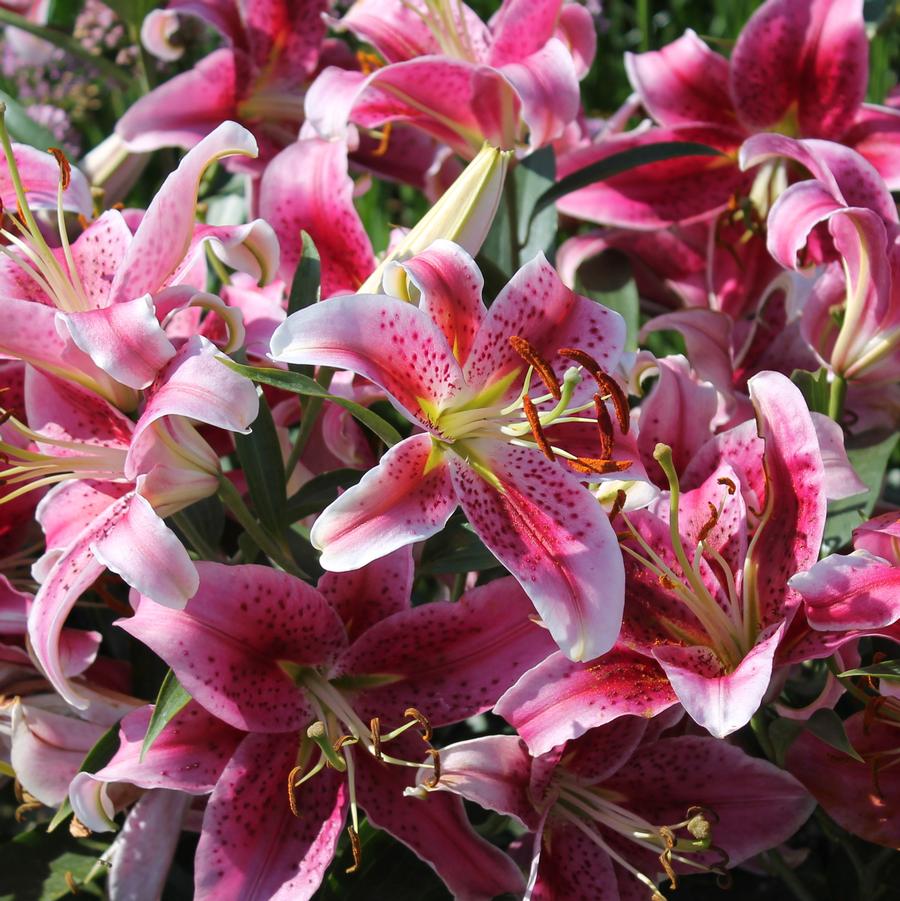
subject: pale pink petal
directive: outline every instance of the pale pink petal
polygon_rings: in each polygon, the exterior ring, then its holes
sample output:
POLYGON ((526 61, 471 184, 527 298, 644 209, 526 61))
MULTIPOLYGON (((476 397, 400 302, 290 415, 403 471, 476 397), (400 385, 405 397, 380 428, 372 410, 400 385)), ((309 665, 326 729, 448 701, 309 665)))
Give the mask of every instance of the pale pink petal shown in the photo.
POLYGON ((682 37, 658 50, 639 54, 625 53, 625 67, 633 89, 638 92, 642 106, 660 125, 671 126, 698 123, 715 123, 734 126, 735 116, 727 88, 728 61, 710 48, 689 28, 682 37))
POLYGON ((356 708, 374 715, 401 717, 405 709, 412 706, 422 711, 433 725, 445 725, 488 710, 515 679, 550 654, 555 646, 548 633, 529 618, 532 608, 523 590, 509 577, 467 591, 458 602, 435 602, 400 612, 374 625, 354 643, 336 664, 336 672, 353 676, 384 674, 394 677, 388 685, 368 689, 356 708))
POLYGON ((148 294, 134 300, 121 302, 105 308, 66 314, 61 316, 76 346, 89 355, 95 364, 119 382, 135 389, 142 389, 150 385, 160 371, 175 354, 175 349, 158 322, 152 298, 148 294))
POLYGON ((751 18, 742 31, 731 57, 729 88, 741 121, 752 130, 770 130, 788 115, 792 103, 797 105, 796 117, 802 133, 815 137, 837 138, 844 132, 865 95, 868 70, 868 44, 862 14, 862 0, 809 0, 799 3, 792 0, 769 0, 751 18))
POLYGON ((124 515, 92 542, 91 548, 97 561, 123 578, 125 582, 147 597, 168 607, 181 608, 195 593, 199 584, 197 571, 186 550, 174 532, 165 524, 146 499, 139 494, 134 494, 124 515))
POLYGON ((809 569, 817 558, 825 525, 826 505, 824 469, 817 435, 805 402, 799 390, 784 375, 764 371, 749 381, 750 396, 755 408, 759 435, 765 442, 766 497, 762 520, 757 529, 745 568, 745 578, 753 578, 756 586, 755 607, 751 612, 763 628, 781 620, 792 601, 787 580, 797 572, 809 569))
POLYGON ((602 725, 624 715, 649 718, 677 703, 675 694, 659 666, 652 658, 619 645, 589 665, 570 661, 560 652, 554 654, 520 678, 497 702, 494 711, 512 724, 527 743, 533 755, 538 756, 567 741, 577 738, 593 727, 602 725))
POLYGON ((441 793, 431 794, 423 800, 403 797, 403 789, 413 784, 416 771, 411 768, 386 766, 378 763, 370 754, 357 754, 358 775, 357 790, 360 803, 372 824, 389 832, 409 847, 437 872, 455 898, 461 901, 488 901, 506 892, 521 893, 523 886, 521 874, 511 859, 476 833, 466 817, 461 798, 441 793))
POLYGON ((35 598, 29 615, 28 630, 31 647, 37 663, 59 694, 75 708, 84 709, 87 705, 86 699, 66 677, 60 657, 60 636, 65 620, 78 598, 104 571, 104 565, 96 559, 92 547, 96 540, 103 537, 127 512, 134 494, 126 494, 89 521, 83 530, 62 553, 47 574, 35 598))
POLYGON ((168 176, 143 217, 110 291, 112 302, 127 300, 159 290, 187 253, 194 232, 195 210, 200 179, 207 167, 221 158, 237 154, 254 157, 257 152, 256 142, 247 130, 233 122, 227 121, 221 124, 186 155, 176 170, 168 176))
MULTIPOLYGON (((78 479, 56 485, 43 497, 36 510, 36 518, 44 533, 47 550, 61 550, 69 545, 82 530, 86 519, 92 519, 116 500, 132 489, 126 482, 101 482, 92 480, 78 479)), ((42 576, 38 581, 44 581, 42 576)))
POLYGON ((322 298, 357 290, 376 266, 371 244, 353 203, 353 182, 347 171, 347 148, 343 142, 309 138, 292 143, 268 164, 261 179, 259 201, 260 214, 275 228, 281 247, 280 276, 289 284, 301 256, 301 230, 305 230, 315 243, 322 264, 322 298), (297 178, 297 172, 303 172, 303 178, 297 178))
POLYGON ((306 901, 314 895, 334 854, 347 810, 347 794, 339 773, 328 769, 305 783, 298 792, 298 818, 291 813, 286 793, 287 778, 296 761, 298 746, 297 735, 250 735, 244 740, 226 768, 209 801, 196 854, 195 873, 195 898, 199 901, 218 901, 225 898, 283 901, 306 901))
POLYGON ((824 468, 824 491, 828 500, 839 500, 859 494, 868 490, 867 486, 860 478, 850 462, 845 448, 843 431, 839 423, 823 414, 812 412, 811 416, 818 440, 824 468))
POLYGON ((451 482, 449 468, 443 456, 436 455, 430 434, 418 434, 406 439, 389 450, 377 466, 368 472, 359 483, 346 491, 319 516, 310 534, 313 545, 323 551, 320 561, 323 568, 339 572, 354 570, 404 546, 431 536, 441 530, 458 504, 451 482))
POLYGON ((857 550, 849 555, 831 555, 818 562, 807 571, 795 574, 790 580, 790 587, 802 595, 805 605, 807 620, 814 629, 823 630, 881 629, 900 619, 899 589, 900 583, 900 567, 864 550, 857 550))
POLYGON ((500 67, 509 62, 519 61, 541 49, 553 36, 562 4, 559 0, 506 0, 490 21, 491 38, 488 62, 493 66, 500 67))
MULTIPOLYGON (((56 209, 60 177, 60 166, 52 155, 23 144, 13 143, 13 156, 22 181, 29 207, 56 209)), ((92 214, 93 206, 88 183, 82 172, 72 166, 70 183, 63 195, 63 208, 87 216, 92 214)), ((0 164, 0 203, 7 209, 16 209, 17 199, 8 163, 5 159, 0 164)))
POLYGON ((182 612, 164 608, 140 598, 134 617, 116 621, 119 626, 148 645, 171 666, 188 693, 208 710, 236 728, 272 732, 296 731, 309 720, 310 710, 299 687, 279 665, 279 660, 307 666, 330 662, 346 641, 344 630, 335 612, 316 589, 285 573, 257 565, 233 567, 212 563, 197 563, 201 586, 182 612))
POLYGON ((84 757, 106 730, 104 726, 42 709, 38 706, 20 701, 13 706, 11 728, 11 748, 10 761, 22 786, 44 804, 51 807, 59 805, 66 797, 70 782, 80 767, 84 757))
POLYGON ((798 256, 806 245, 812 230, 821 223, 828 220, 834 213, 845 208, 817 181, 805 181, 792 186, 778 197, 769 214, 768 224, 767 247, 774 258, 786 268, 800 269, 803 265, 798 256))
POLYGON ((189 280, 197 260, 205 254, 207 247, 225 264, 238 272, 248 274, 258 285, 266 285, 275 277, 279 267, 279 250, 278 237, 270 224, 262 219, 255 219, 248 223, 240 225, 197 225, 184 260, 169 278, 169 284, 179 284, 182 276, 187 274, 189 280))
POLYGON ((774 653, 784 632, 784 624, 765 631, 750 651, 733 670, 727 671, 719 658, 710 648, 701 646, 683 647, 671 646, 658 648, 653 655, 664 671, 680 702, 692 719, 718 738, 723 738, 747 724, 760 705, 771 680, 774 653))
POLYGON ((135 102, 119 120, 115 130, 132 152, 150 151, 166 146, 193 147, 224 121, 235 118, 238 96, 238 78, 249 73, 238 71, 241 67, 234 51, 224 48, 215 51, 195 64, 191 69, 168 80, 135 102))
MULTIPOLYGON (((527 829, 534 831, 540 819, 528 792, 531 774, 531 756, 520 737, 512 735, 491 735, 446 746, 440 749, 441 779, 434 790, 451 792, 484 808, 513 817, 527 829)), ((430 770, 423 769, 418 772, 419 781, 429 778, 430 770)))
MULTIPOLYGON (((529 132, 529 148, 536 149, 546 145, 561 136, 566 126, 578 116, 580 101, 578 79, 571 55, 560 40, 553 38, 543 47, 521 61, 506 63, 498 70, 512 86, 521 102, 521 116, 529 132)), ((499 107, 503 109, 507 105, 501 100, 499 107)))
POLYGON ((482 297, 483 277, 474 260, 463 248, 449 241, 441 239, 435 242, 426 250, 403 262, 389 264, 385 272, 384 281, 386 289, 404 299, 407 290, 400 280, 405 273, 418 295, 417 306, 431 318, 444 334, 456 358, 461 364, 465 364, 477 333, 487 313, 482 297))
POLYGON ((656 731, 666 724, 662 721, 676 719, 682 715, 680 708, 673 707, 665 717, 625 716, 601 727, 592 729, 579 739, 566 745, 564 752, 566 770, 577 775, 583 783, 595 785, 607 780, 629 762, 638 746, 653 740, 656 731))
POLYGON ((86 228, 71 247, 72 257, 86 295, 92 309, 107 306, 111 284, 132 240, 132 233, 119 210, 107 210, 86 228))
POLYGON ((143 901, 143 899, 161 897, 181 834, 178 828, 190 803, 190 798, 182 793, 160 790, 154 790, 142 796, 130 811, 120 832, 104 857, 112 863, 107 882, 109 896, 117 901, 143 901))
POLYGON ((456 454, 450 457, 453 483, 466 516, 481 539, 520 582, 556 642, 572 660, 590 660, 611 649, 619 630, 624 600, 624 573, 621 554, 607 515, 593 496, 581 485, 576 476, 547 461, 540 451, 486 439, 466 441, 467 454, 492 475, 492 484, 456 454))
POLYGON ((671 447, 676 471, 680 473, 712 433, 712 423, 718 408, 718 396, 714 387, 707 382, 701 382, 691 370, 689 363, 683 356, 678 355, 647 362, 647 368, 656 371, 659 379, 640 405, 637 445, 643 461, 655 483, 663 488, 668 487, 665 477, 653 454, 657 444, 662 442, 671 447))
MULTIPOLYGON (((607 372, 615 370, 624 344, 625 328, 623 319, 616 313, 568 289, 541 253, 517 271, 488 310, 463 369, 467 383, 475 387, 489 385, 520 369, 523 376, 528 366, 509 343, 510 336, 525 338, 550 364, 561 381, 572 361, 557 354, 558 349, 575 347, 587 353, 607 372)), ((520 380, 512 383, 506 392, 510 400, 522 389, 520 380)), ((591 394, 596 390, 593 382, 585 373, 582 389, 591 394)))
POLYGON ((842 142, 852 147, 870 162, 884 180, 888 189, 894 191, 900 189, 900 169, 897 150, 900 139, 900 110, 868 104, 863 104, 858 111, 850 128, 842 138, 842 142))
POLYGON ((416 417, 426 428, 430 423, 428 413, 421 408, 424 401, 433 412, 438 412, 462 390, 464 377, 445 337, 428 315, 406 302, 378 295, 354 295, 335 298, 292 314, 273 336, 271 346, 272 358, 281 362, 330 366, 349 370, 369 379, 389 393, 409 417, 416 417))
POLYGON ((327 572, 318 580, 317 588, 337 612, 345 626, 348 638, 352 642, 377 623, 393 614, 409 608, 413 577, 413 564, 411 548, 404 547, 357 569, 341 573, 327 572))
POLYGON ((854 548, 863 549, 892 562, 900 564, 900 516, 896 513, 890 512, 875 517, 859 526, 853 531, 853 538, 854 548))
POLYGON ((588 73, 595 58, 597 46, 597 32, 592 15, 588 9, 576 3, 563 3, 557 23, 556 36, 566 44, 572 57, 578 79, 583 79, 588 73))
POLYGON ((198 703, 191 701, 165 725, 142 758, 143 746, 153 711, 149 704, 131 712, 122 719, 118 731, 119 747, 108 762, 93 773, 80 773, 73 778, 69 794, 76 816, 94 831, 108 831, 117 806, 110 796, 108 786, 122 782, 146 790, 165 789, 196 795, 207 794, 213 789, 244 734, 206 712, 198 703))

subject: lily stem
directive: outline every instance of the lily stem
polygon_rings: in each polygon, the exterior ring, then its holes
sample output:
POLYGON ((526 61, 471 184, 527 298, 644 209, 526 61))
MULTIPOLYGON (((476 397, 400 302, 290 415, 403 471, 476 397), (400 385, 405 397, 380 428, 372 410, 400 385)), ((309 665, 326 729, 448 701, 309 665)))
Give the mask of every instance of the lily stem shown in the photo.
POLYGON ((185 511, 180 511, 172 515, 172 521, 188 540, 201 559, 213 561, 221 560, 221 556, 218 550, 208 542, 199 530, 195 528, 189 517, 185 515, 185 511))
POLYGON ((843 414, 844 404, 847 388, 847 382, 842 376, 836 375, 834 379, 831 383, 830 390, 828 408, 828 416, 836 422, 840 423, 843 414))
MULTIPOLYGON (((286 480, 290 478, 308 444, 312 431, 323 406, 325 398, 318 396, 310 396, 303 407, 301 422, 297 436, 285 466, 286 480)), ((325 389, 329 388, 334 371, 331 367, 321 367, 315 380, 325 389)))
POLYGON ((764 714, 762 710, 756 712, 750 720, 751 728, 757 741, 766 757, 770 760, 775 761, 776 757, 775 749, 768 735, 768 725, 764 714))
POLYGON ((520 248, 518 234, 518 209, 516 193, 516 180, 512 171, 507 175, 503 188, 504 199, 506 208, 509 232, 510 274, 514 274, 520 268, 520 248))
POLYGON ((220 476, 218 496, 261 550, 275 563, 288 573, 301 578, 305 575, 280 545, 260 524, 246 505, 237 489, 228 479, 220 476))
POLYGON ((814 896, 803 884, 797 875, 784 860, 777 850, 773 849, 763 855, 769 867, 790 890, 797 901, 816 901, 814 896))

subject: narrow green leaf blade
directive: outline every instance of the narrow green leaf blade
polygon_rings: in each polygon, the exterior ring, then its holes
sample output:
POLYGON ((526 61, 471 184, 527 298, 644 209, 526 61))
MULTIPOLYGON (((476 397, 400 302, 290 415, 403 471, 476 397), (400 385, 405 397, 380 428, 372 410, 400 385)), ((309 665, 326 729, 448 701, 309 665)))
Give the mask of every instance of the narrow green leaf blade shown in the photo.
POLYGON ((822 708, 814 712, 806 722, 806 728, 828 745, 846 754, 859 762, 863 762, 863 758, 853 747, 846 733, 842 720, 834 710, 822 708))
POLYGON ((6 105, 5 122, 10 135, 15 141, 35 147, 45 151, 48 147, 56 145, 58 141, 49 129, 32 119, 18 101, 4 91, 0 90, 0 100, 6 105))
POLYGON ((584 264, 579 269, 575 287, 577 291, 622 315, 626 325, 626 350, 635 352, 638 348, 638 334, 640 326, 640 310, 639 295, 628 258, 623 254, 614 250, 607 250, 584 264))
POLYGON ((179 713, 192 698, 180 683, 171 668, 164 678, 158 694, 141 750, 141 761, 156 739, 173 717, 179 713))
POLYGON ((569 193, 643 165, 688 156, 722 156, 721 152, 710 146, 695 142, 677 142, 667 141, 635 147, 606 157, 564 177, 541 195, 534 207, 534 216, 538 215, 546 207, 569 193))
POLYGON ((311 237, 306 231, 301 231, 302 250, 301 257, 294 275, 289 296, 288 309, 288 315, 317 302, 320 296, 321 270, 320 258, 316 247, 311 237))
POLYGON ((316 476, 302 486, 287 502, 288 521, 292 523, 311 514, 320 512, 338 497, 340 488, 346 489, 357 483, 364 473, 360 470, 346 468, 332 471, 316 476))
POLYGON ((219 358, 222 363, 237 372, 257 382, 271 385, 301 395, 322 397, 346 409, 361 423, 368 428, 390 447, 402 440, 400 433, 388 422, 364 406, 329 393, 313 379, 300 373, 242 365, 224 358, 219 358))
POLYGON ((891 681, 900 680, 900 659, 893 659, 891 660, 886 660, 863 667, 848 670, 844 672, 840 673, 840 677, 867 676, 874 678, 886 679, 891 681))
POLYGON ((258 517, 263 525, 272 535, 280 535, 287 522, 286 510, 287 492, 281 447, 274 422, 265 397, 261 397, 258 416, 251 426, 252 432, 247 435, 235 434, 235 444, 239 460, 247 480, 248 490, 258 517))

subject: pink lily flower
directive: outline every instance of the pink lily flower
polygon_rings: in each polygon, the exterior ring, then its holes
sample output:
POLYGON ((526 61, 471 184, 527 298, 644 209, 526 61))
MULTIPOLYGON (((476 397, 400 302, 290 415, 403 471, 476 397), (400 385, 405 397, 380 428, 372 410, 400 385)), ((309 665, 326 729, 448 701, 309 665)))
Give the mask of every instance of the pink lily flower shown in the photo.
POLYGON ((625 340, 620 316, 566 289, 542 255, 521 268, 487 311, 481 298, 483 279, 472 258, 456 245, 438 240, 428 250, 387 269, 384 284, 398 296, 419 298, 417 306, 383 294, 336 297, 292 315, 272 338, 272 357, 278 361, 347 368, 382 387, 398 410, 421 430, 387 451, 379 465, 320 514, 310 537, 322 552, 321 565, 331 571, 347 571, 440 531, 459 503, 482 540, 523 586, 556 641, 572 659, 592 659, 610 648, 619 630, 624 576, 620 554, 605 512, 580 482, 624 468, 609 458, 614 436, 607 400, 616 404, 619 427, 628 430, 627 400, 611 376, 625 340), (529 397, 534 374, 542 380, 546 394, 529 397), (582 455, 587 444, 595 449, 590 458, 582 455))
MULTIPOLYGON (((11 152, 7 152, 7 173, 26 221, 16 234, 4 229, 3 236, 12 246, 0 261, 0 312, 8 325, 0 339, 0 355, 24 360, 52 374, 88 387, 127 410, 137 406, 136 390, 147 388, 177 353, 163 326, 164 319, 183 307, 202 306, 226 314, 219 300, 191 287, 198 258, 202 259, 204 245, 210 242, 225 262, 266 283, 278 266, 277 240, 270 226, 261 220, 238 226, 195 226, 194 216, 199 182, 204 170, 218 158, 232 154, 255 155, 257 146, 247 131, 233 123, 224 123, 184 158, 156 195, 133 235, 120 212, 107 211, 70 244, 60 210, 60 248, 50 248, 29 208, 22 180, 29 174, 18 169, 11 152)), ((58 171, 58 197, 69 187, 69 165, 62 159, 58 171)), ((231 319, 229 351, 240 345, 243 334, 239 320, 231 319)))
POLYGON ((824 470, 817 433, 799 390, 784 376, 766 371, 749 382, 759 438, 751 422, 716 437, 700 449, 680 480, 675 472, 670 448, 660 445, 655 455, 670 482, 670 492, 649 510, 620 515, 628 531, 623 543, 627 571, 625 614, 619 643, 610 653, 588 664, 572 663, 556 653, 525 676, 501 698, 494 710, 512 723, 536 755, 624 714, 651 716, 680 702, 691 717, 718 738, 743 727, 757 710, 770 683, 776 650, 801 601, 787 580, 815 563, 824 529, 826 499, 824 470))
MULTIPOLYGON (((206 810, 196 861, 196 897, 310 898, 320 883, 349 812, 351 841, 358 833, 358 807, 363 807, 372 823, 391 832, 435 868, 458 898, 488 898, 505 891, 521 891, 521 877, 510 860, 471 831, 458 799, 444 799, 424 811, 402 797, 424 753, 422 742, 410 729, 430 738, 431 727, 455 722, 489 708, 510 679, 525 671, 553 647, 548 634, 529 620, 529 600, 512 579, 498 580, 464 594, 461 600, 409 607, 413 563, 409 551, 400 551, 352 574, 325 574, 316 589, 287 574, 265 567, 199 563, 200 589, 181 612, 137 598, 136 615, 117 624, 161 655, 200 707, 243 735, 215 785, 206 810)), ((132 779, 126 766, 111 768, 82 778, 72 788, 81 810, 93 804, 103 808, 84 821, 96 829, 114 812, 97 784, 132 779), (85 797, 81 791, 90 779, 96 782, 85 797)), ((223 747, 184 741, 186 758, 203 761, 215 751, 215 769, 221 766, 223 747)), ((166 771, 153 776, 155 786, 166 786, 166 771)), ((140 729, 134 729, 131 748, 140 743, 140 729)), ((431 750, 436 774, 440 753, 431 750)), ((165 768, 178 775, 182 766, 165 768)))
POLYGON ((472 158, 485 141, 507 150, 526 141, 532 150, 558 139, 580 111, 578 81, 587 71, 594 56, 596 37, 590 14, 581 6, 556 0, 507 0, 486 26, 466 4, 442 0, 358 0, 337 25, 375 48, 386 62, 374 61, 368 73, 326 67, 310 88, 306 98, 306 120, 323 137, 353 140, 351 125, 370 132, 381 129, 386 142, 392 122, 408 123, 456 150, 463 158, 472 158))
POLYGON ((736 167, 737 150, 748 136, 762 131, 839 142, 860 152, 878 171, 892 189, 900 188, 897 147, 900 142, 900 116, 896 109, 863 103, 867 87, 868 47, 861 0, 768 0, 752 15, 739 36, 729 61, 713 51, 692 31, 658 51, 626 56, 626 71, 642 105, 657 125, 603 141, 560 160, 560 176, 631 146, 669 140, 700 141, 723 151, 725 158, 682 159, 648 165, 570 194, 559 202, 559 210, 582 219, 635 228, 654 228, 698 219, 722 210, 735 192, 750 196, 764 216, 773 197, 786 186, 788 174, 783 165, 763 165, 744 177, 736 167))
MULTIPOLYGON (((165 59, 174 59, 182 52, 168 40, 178 28, 178 18, 185 15, 201 18, 222 34, 227 45, 211 53, 189 70, 173 77, 137 101, 119 121, 115 130, 133 152, 143 152, 174 145, 190 149, 223 122, 231 119, 247 126, 262 147, 258 161, 249 164, 250 171, 256 172, 281 149, 294 140, 303 121, 304 90, 320 63, 326 26, 321 16, 329 4, 324 0, 266 0, 249 4, 232 0, 196 3, 191 0, 170 0, 165 9, 152 11, 143 24, 142 39, 148 49, 165 59)), ((240 168, 247 169, 248 163, 240 161, 240 168)))
POLYGON ((719 873, 789 838, 809 817, 815 803, 795 777, 724 742, 690 735, 663 736, 672 716, 651 720, 628 716, 539 756, 532 756, 518 736, 497 735, 462 742, 443 749, 441 778, 435 787, 427 782, 416 791, 430 798, 439 791, 455 793, 486 808, 511 816, 533 834, 534 842, 526 899, 648 898, 665 901, 659 885, 666 876, 674 890, 680 875, 707 871, 719 873))
POLYGON ((895 203, 877 173, 860 157, 845 149, 815 141, 795 142, 773 136, 761 136, 745 144, 741 155, 746 165, 781 154, 807 165, 815 179, 792 185, 773 206, 768 223, 768 245, 773 257, 786 267, 801 269, 801 258, 838 258, 818 274, 803 312, 803 335, 820 359, 837 376, 852 382, 895 383, 900 375, 900 230, 895 203), (835 322, 834 309, 842 309, 841 322, 835 322))
POLYGON ((32 571, 41 584, 29 615, 29 637, 35 658, 54 687, 74 707, 85 708, 85 698, 63 671, 59 644, 62 625, 77 599, 107 567, 162 604, 183 605, 197 588, 197 573, 182 544, 162 519, 217 490, 219 483, 219 457, 199 435, 193 423, 203 423, 230 431, 247 431, 259 408, 253 383, 218 363, 216 348, 198 335, 182 346, 146 393, 142 413, 135 424, 98 396, 30 369, 26 383, 26 408, 31 428, 17 422, 17 429, 37 444, 33 452, 2 443, 0 448, 13 464, 0 474, 17 486, 10 498, 42 486, 59 483, 40 503, 37 514, 46 535, 47 551, 32 571))

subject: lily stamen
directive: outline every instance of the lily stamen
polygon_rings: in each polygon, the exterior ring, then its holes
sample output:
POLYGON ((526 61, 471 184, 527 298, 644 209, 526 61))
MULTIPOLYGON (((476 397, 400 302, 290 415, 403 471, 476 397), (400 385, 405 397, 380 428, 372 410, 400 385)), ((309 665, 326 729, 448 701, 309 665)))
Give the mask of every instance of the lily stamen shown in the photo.
POLYGON ((526 339, 515 335, 509 336, 509 341, 515 352, 532 367, 555 400, 559 401, 561 397, 561 387, 558 379, 552 367, 526 339))
POLYGON ((551 462, 556 460, 555 454, 543 430, 538 413, 533 402, 526 394, 522 399, 523 409, 535 439, 539 448, 551 462))

